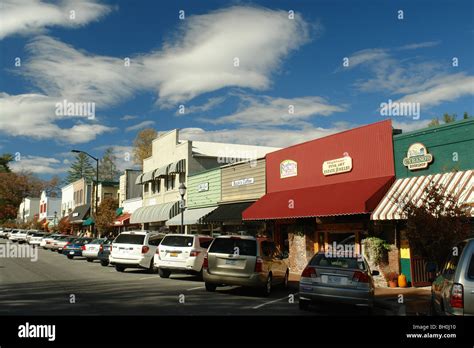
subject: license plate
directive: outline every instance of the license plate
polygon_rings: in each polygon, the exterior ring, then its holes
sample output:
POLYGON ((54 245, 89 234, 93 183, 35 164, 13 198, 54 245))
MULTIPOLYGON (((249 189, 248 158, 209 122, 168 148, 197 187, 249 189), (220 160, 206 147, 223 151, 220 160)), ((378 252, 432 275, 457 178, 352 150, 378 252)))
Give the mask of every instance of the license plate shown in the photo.
POLYGON ((341 277, 333 276, 328 276, 328 284, 340 284, 342 281, 341 277))
POLYGON ((233 260, 227 259, 226 262, 227 265, 236 265, 236 260, 233 260))
POLYGON ((69 254, 72 255, 74 254, 74 251, 70 251, 69 254))
POLYGON ((96 249, 94 247, 90 247, 89 250, 92 251, 96 249))
POLYGON ((171 252, 170 255, 172 257, 177 257, 178 255, 179 254, 175 252, 171 252))

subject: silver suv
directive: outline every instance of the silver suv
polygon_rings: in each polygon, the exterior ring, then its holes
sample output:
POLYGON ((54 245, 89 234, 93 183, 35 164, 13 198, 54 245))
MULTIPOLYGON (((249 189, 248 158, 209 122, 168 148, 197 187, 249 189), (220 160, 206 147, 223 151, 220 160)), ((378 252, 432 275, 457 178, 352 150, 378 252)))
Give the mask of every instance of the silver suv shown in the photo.
POLYGON ((212 242, 204 259, 203 266, 203 276, 205 283, 206 290, 211 292, 215 291, 217 286, 222 285, 235 285, 247 287, 258 288, 264 296, 268 296, 270 293, 274 284, 280 283, 287 287, 289 272, 287 254, 282 253, 272 240, 265 238, 256 238, 248 236, 219 236, 212 242))
POLYGON ((453 255, 449 257, 444 266, 432 284, 431 309, 433 315, 474 315, 474 238, 470 238, 460 243, 453 250, 453 255))

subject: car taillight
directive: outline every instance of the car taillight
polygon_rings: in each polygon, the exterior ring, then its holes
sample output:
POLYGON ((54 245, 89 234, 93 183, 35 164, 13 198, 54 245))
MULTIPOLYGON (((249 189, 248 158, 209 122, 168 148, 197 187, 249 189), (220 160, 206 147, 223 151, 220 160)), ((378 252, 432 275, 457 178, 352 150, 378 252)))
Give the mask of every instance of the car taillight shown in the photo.
POLYGON ((256 258, 255 271, 256 272, 262 272, 263 268, 263 262, 262 258, 258 257, 256 258))
POLYGON ((206 253, 204 257, 202 268, 205 269, 209 268, 208 267, 208 254, 206 253))
POLYGON ((112 244, 110 244, 109 249, 110 253, 112 250, 112 244))
POLYGON ((148 252, 150 248, 147 246, 142 246, 142 252, 141 250, 142 254, 144 254, 148 252))
POLYGON ((450 304, 452 308, 463 308, 463 285, 454 283, 452 289, 451 288, 450 304))
POLYGON ((84 245, 82 245, 81 248, 81 250, 84 250, 82 251, 86 250, 86 246, 84 245))
POLYGON ((303 271, 301 277, 310 278, 313 276, 317 277, 317 273, 315 268, 308 266, 303 271))
POLYGON ((357 281, 361 283, 367 283, 370 281, 370 277, 366 273, 359 271, 355 271, 353 275, 352 281, 357 281))
POLYGON ((192 250, 190 253, 190 257, 197 257, 200 253, 200 251, 196 250, 192 250))
POLYGON ((103 250, 103 246, 101 243, 99 247, 99 252, 102 252, 103 250))

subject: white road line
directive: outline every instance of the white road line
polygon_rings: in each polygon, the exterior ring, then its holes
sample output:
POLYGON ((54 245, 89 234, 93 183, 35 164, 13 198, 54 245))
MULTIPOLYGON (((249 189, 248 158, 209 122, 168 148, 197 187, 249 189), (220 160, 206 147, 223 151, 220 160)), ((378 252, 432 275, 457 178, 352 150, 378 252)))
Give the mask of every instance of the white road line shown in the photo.
MULTIPOLYGON (((253 309, 257 309, 269 304, 270 304, 280 301, 284 299, 288 299, 288 296, 285 296, 285 297, 271 301, 263 303, 263 304, 258 305, 254 307, 250 307, 253 309)), ((294 296, 298 294, 299 293, 296 293, 292 295, 294 295, 294 296)))
POLYGON ((160 278, 159 276, 151 276, 147 277, 139 278, 139 280, 153 279, 160 278))
POLYGON ((196 287, 188 289, 186 290, 189 291, 200 289, 204 289, 206 287, 202 286, 198 286, 200 287, 196 287))

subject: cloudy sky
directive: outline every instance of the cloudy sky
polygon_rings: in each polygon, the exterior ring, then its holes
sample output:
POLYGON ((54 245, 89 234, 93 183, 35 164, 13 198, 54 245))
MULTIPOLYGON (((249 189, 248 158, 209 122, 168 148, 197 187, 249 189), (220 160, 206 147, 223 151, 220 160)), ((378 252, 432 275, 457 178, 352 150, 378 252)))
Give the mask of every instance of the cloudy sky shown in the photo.
POLYGON ((70 150, 76 148, 101 156, 106 147, 113 146, 122 169, 130 167, 129 157, 130 147, 137 131, 150 126, 162 131, 180 127, 182 138, 190 139, 277 146, 286 146, 361 125, 386 119, 380 112, 380 104, 388 101, 420 103, 420 117, 392 116, 394 126, 408 131, 423 127, 433 118, 447 112, 461 114, 466 111, 474 115, 474 3, 470 1, 362 1, 164 1, 65 0, 61 1, 19 0, 2 0, 0 8, 0 152, 18 154, 14 169, 28 169, 44 177, 66 172, 71 158, 70 150), (85 103, 95 112, 69 114, 58 110, 58 104, 85 103))

